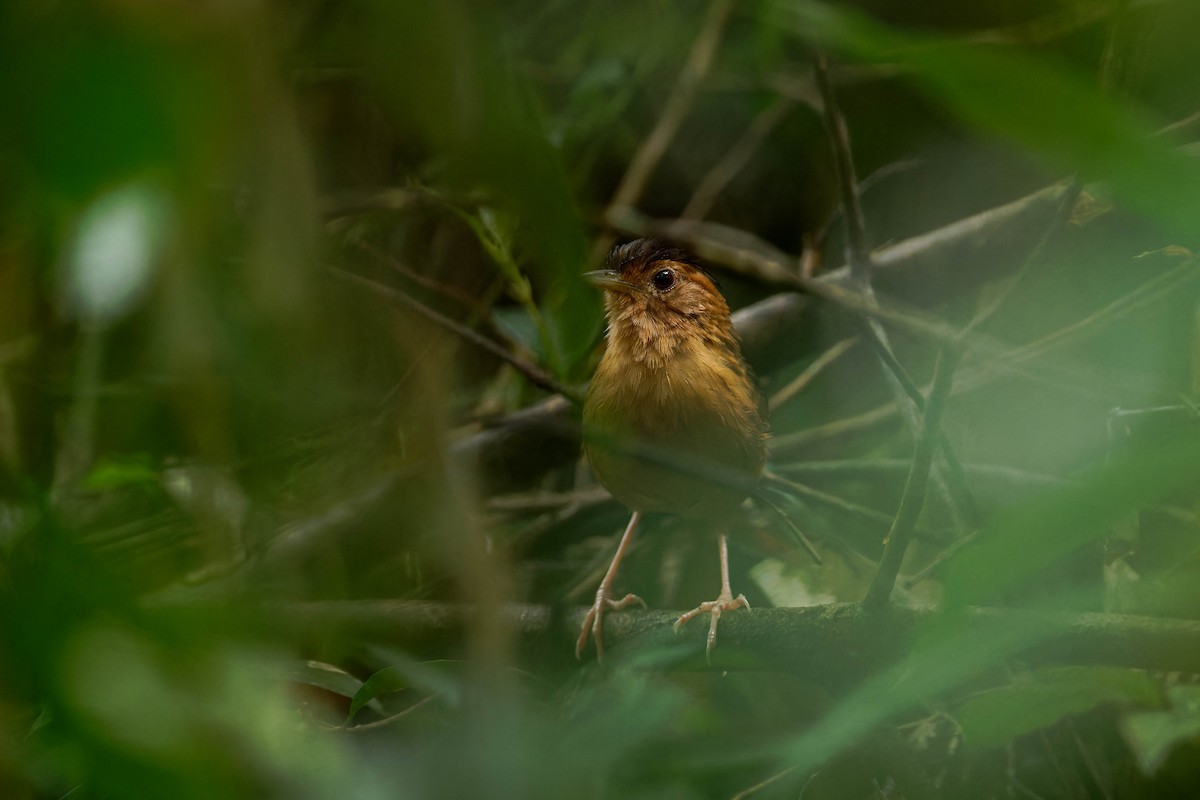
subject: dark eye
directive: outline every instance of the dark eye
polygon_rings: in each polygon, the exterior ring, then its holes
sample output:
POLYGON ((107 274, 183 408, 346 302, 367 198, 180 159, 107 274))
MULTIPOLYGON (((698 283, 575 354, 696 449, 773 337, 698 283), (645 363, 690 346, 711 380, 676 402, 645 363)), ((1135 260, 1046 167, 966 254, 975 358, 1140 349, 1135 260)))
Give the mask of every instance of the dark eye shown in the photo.
POLYGON ((668 269, 662 269, 654 274, 652 278, 652 282, 655 288, 660 291, 665 291, 670 289, 675 283, 675 275, 673 271, 668 269))

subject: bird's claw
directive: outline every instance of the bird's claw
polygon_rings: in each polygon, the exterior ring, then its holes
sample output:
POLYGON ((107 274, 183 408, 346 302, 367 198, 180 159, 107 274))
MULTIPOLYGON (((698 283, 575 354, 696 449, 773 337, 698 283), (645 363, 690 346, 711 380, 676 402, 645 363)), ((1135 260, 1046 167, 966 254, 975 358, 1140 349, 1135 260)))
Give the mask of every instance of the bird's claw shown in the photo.
POLYGON ((594 603, 585 616, 576 645, 575 652, 577 659, 581 658, 586 645, 589 632, 595 642, 598 661, 602 660, 604 655, 603 638, 603 617, 607 610, 620 610, 637 603, 646 609, 646 604, 642 598, 631 593, 627 594, 619 600, 614 600, 602 586, 597 592, 594 603))
POLYGON ((711 653, 716 644, 718 622, 723 612, 744 608, 749 612, 751 608, 743 593, 734 598, 730 592, 723 592, 716 600, 703 602, 694 609, 681 615, 674 624, 674 629, 677 634, 682 627, 694 618, 706 613, 712 615, 706 643, 706 659, 710 659, 711 653))

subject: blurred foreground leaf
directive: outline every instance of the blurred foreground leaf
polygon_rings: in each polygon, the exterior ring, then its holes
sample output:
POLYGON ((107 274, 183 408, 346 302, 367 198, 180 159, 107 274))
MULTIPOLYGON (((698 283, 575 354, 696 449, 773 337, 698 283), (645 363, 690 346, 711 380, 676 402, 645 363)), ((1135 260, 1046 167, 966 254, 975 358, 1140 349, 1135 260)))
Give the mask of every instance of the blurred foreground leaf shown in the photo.
POLYGON ((946 605, 953 606, 994 602, 1003 591, 1023 583, 1078 548, 1105 535, 1120 519, 1184 486, 1193 485, 1200 477, 1200 446, 1185 439, 1171 445, 1118 459, 1098 469, 1077 483, 1054 489, 1012 511, 1001 514, 976 539, 953 555, 944 574, 946 605))
POLYGON ((1065 62, 1038 58, 1011 47, 988 46, 886 27, 853 10, 816 2, 776 3, 774 13, 798 32, 865 61, 899 67, 911 75, 912 83, 965 122, 1040 154, 1060 169, 1079 172, 1084 181, 1104 181, 1125 205, 1154 219, 1186 242, 1193 242, 1200 231, 1200 163, 1154 135, 1157 125, 1146 113, 1118 96, 1107 94, 1094 80, 1065 62))
POLYGON ((1019 676, 1012 684, 982 692, 967 698, 953 712, 968 748, 983 750, 1001 747, 1016 737, 1050 725, 1064 717, 1083 713, 1106 702, 1154 708, 1159 702, 1159 689, 1156 681, 1147 673, 1107 667, 1067 667, 1042 670, 1019 676))
POLYGON ((1170 686, 1167 693, 1170 706, 1168 710, 1131 714, 1125 719, 1123 727, 1126 737, 1137 754, 1140 766, 1146 773, 1151 774, 1158 770, 1174 748, 1183 742, 1197 739, 1200 735, 1200 686, 1188 685, 1170 686))

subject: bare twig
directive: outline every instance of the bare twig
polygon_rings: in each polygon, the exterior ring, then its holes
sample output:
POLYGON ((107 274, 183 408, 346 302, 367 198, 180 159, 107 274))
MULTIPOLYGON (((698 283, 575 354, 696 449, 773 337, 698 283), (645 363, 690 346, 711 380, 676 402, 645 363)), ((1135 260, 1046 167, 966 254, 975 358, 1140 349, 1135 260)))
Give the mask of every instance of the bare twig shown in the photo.
POLYGON ((321 203, 321 213, 327 219, 334 220, 348 215, 370 211, 377 211, 381 210, 394 212, 406 210, 424 200, 423 193, 408 188, 392 187, 382 187, 373 189, 342 192, 322 198, 321 203))
POLYGON ((763 476, 764 485, 777 487, 784 493, 809 500, 877 524, 890 525, 893 519, 891 515, 850 501, 843 498, 785 478, 771 471, 766 471, 763 476))
POLYGON ((356 245, 359 249, 419 286, 443 296, 472 310, 477 312, 478 301, 476 297, 454 285, 441 282, 417 272, 397 258, 368 242, 357 240, 356 245))
POLYGON ((819 375, 829 366, 836 362, 846 352, 859 342, 858 337, 851 337, 837 342, 833 345, 810 364, 794 379, 772 396, 769 401, 769 410, 774 412, 800 393, 819 375))
POLYGON ((947 547, 932 560, 921 569, 907 577, 902 583, 905 589, 909 589, 939 573, 946 564, 960 551, 966 546, 978 538, 981 530, 975 530, 962 537, 947 547))
MULTIPOLYGON (((712 0, 707 15, 693 44, 676 82, 654 127, 635 153, 610 202, 609 207, 632 206, 638 202, 650 178, 682 124, 695 99, 698 88, 711 67, 730 13, 734 5, 733 0, 712 0)), ((613 242, 612 237, 606 235, 597 239, 591 254, 591 263, 598 263, 607 253, 613 242)))
POLYGON ((507 513, 530 513, 556 511, 565 507, 595 505, 609 500, 611 496, 603 487, 595 486, 568 492, 547 492, 543 491, 504 495, 489 498, 486 503, 486 510, 507 513))
MULTIPOLYGON (((740 791, 731 798, 731 800, 746 800, 763 789, 768 787, 796 771, 796 767, 789 767, 755 784, 740 791)), ((814 778, 810 777, 809 782, 814 778)))
POLYGON ((964 335, 969 335, 975 330, 979 328, 999 310, 1015 289, 1027 276, 1035 265, 1040 263, 1043 254, 1050 241, 1067 225, 1082 189, 1082 184, 1077 180, 1071 180, 1068 185, 1053 219, 1036 243, 1017 271, 1006 279, 1001 291, 992 296, 987 303, 977 310, 964 330, 964 335))
POLYGON ((764 492, 759 492, 755 496, 772 509, 776 513, 803 548, 818 566, 823 564, 822 558, 809 538, 791 519, 781 507, 777 504, 764 492))
POLYGON ((612 198, 611 205, 634 205, 640 197, 651 175, 677 133, 693 103, 700 83, 711 67, 729 14, 733 7, 733 0, 713 0, 676 83, 655 126, 634 155, 612 198))
POLYGON ((785 117, 795 103, 788 98, 779 98, 769 107, 757 115, 742 135, 702 178, 688 203, 680 214, 680 219, 701 219, 706 215, 719 195, 747 163, 763 142, 785 117))
MULTIPOLYGON (((1073 343, 1086 336, 1104 329, 1117 320, 1177 291, 1200 277, 1196 265, 1190 260, 1161 274, 1085 317, 1025 345, 1004 350, 989 348, 979 353, 983 357, 978 364, 965 369, 955 383, 955 393, 971 390, 987 384, 1003 374, 1017 372, 1033 379, 1038 375, 1018 371, 1021 365, 1073 343)), ((778 458, 801 452, 816 442, 860 432, 893 417, 896 412, 893 404, 885 404, 855 416, 845 418, 817 427, 775 437, 772 442, 772 451, 778 458)), ((980 341, 977 333, 969 341, 976 344, 980 341)), ((1055 369, 1056 377, 1061 378, 1064 370, 1055 369)), ((1060 379, 1055 385, 1064 386, 1060 379)))
POLYGON ((960 352, 947 346, 939 354, 931 389, 925 407, 922 433, 919 438, 899 509, 886 537, 883 558, 864 599, 864 608, 876 611, 886 605, 896 580, 906 548, 923 506, 933 458, 937 448, 940 419, 953 384, 953 374, 960 356, 960 352))
MULTIPOLYGON (((886 331, 876 315, 861 314, 860 325, 883 365, 896 404, 916 439, 924 435, 931 436, 933 452, 941 448, 947 466, 946 470, 934 469, 933 482, 939 496, 957 520, 965 513, 977 525, 978 507, 951 444, 939 429, 935 432, 922 427, 921 415, 925 408, 924 400, 908 373, 895 356, 886 331)), ((824 103, 824 117, 834 153, 846 222, 847 238, 847 257, 852 281, 857 284, 867 301, 878 306, 872 283, 872 263, 847 126, 829 78, 827 63, 823 54, 818 54, 814 61, 814 72, 824 103)))
POLYGON ((472 330, 426 306, 402 291, 376 282, 351 272, 335 267, 329 267, 330 273, 341 279, 368 289, 377 294, 404 305, 477 347, 484 350, 514 367, 533 384, 550 392, 560 394, 574 402, 582 401, 578 390, 566 386, 538 367, 472 330))
POLYGON ((852 278, 867 288, 870 284, 870 250, 867 240, 865 220, 860 202, 848 130, 829 77, 827 61, 823 54, 818 54, 814 60, 814 74, 824 105, 824 118, 835 158, 835 164, 846 220, 847 258, 852 278))
POLYGON ((368 723, 353 725, 339 724, 341 725, 319 724, 320 729, 332 732, 357 733, 374 730, 389 726, 403 719, 411 713, 416 711, 427 704, 439 698, 439 695, 433 694, 425 697, 401 711, 378 720, 368 723))

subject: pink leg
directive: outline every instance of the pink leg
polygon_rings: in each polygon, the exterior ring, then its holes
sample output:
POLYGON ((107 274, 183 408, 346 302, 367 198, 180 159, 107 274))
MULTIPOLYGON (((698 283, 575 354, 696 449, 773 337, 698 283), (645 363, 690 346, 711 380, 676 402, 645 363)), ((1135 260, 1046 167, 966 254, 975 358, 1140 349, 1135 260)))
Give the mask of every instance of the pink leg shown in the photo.
POLYGON ((706 657, 710 656, 716 642, 718 622, 723 611, 730 611, 743 607, 750 611, 750 606, 744 595, 740 594, 734 599, 731 591, 729 575, 727 537, 723 532, 719 538, 720 565, 722 584, 721 592, 716 600, 703 602, 696 608, 681 615, 674 625, 676 633, 690 620, 704 613, 711 613, 711 619, 706 646, 706 657))
POLYGON ((628 594, 619 600, 613 600, 611 592, 619 565, 631 541, 642 516, 640 512, 634 512, 621 539, 612 561, 596 593, 594 604, 585 616, 575 650, 577 658, 581 657, 590 631, 596 646, 598 660, 602 660, 604 652, 602 634, 604 613, 609 609, 616 610, 622 609, 636 603, 645 607, 644 601, 636 595, 628 594))

